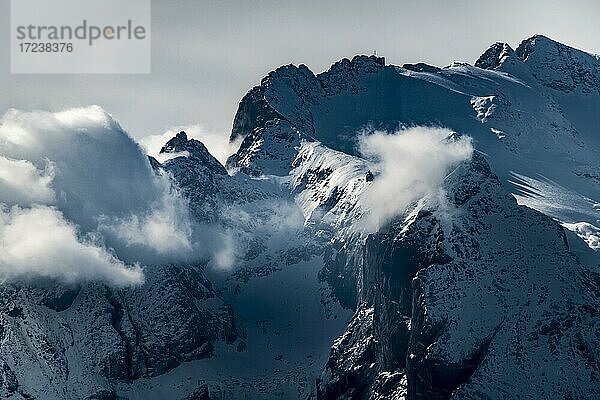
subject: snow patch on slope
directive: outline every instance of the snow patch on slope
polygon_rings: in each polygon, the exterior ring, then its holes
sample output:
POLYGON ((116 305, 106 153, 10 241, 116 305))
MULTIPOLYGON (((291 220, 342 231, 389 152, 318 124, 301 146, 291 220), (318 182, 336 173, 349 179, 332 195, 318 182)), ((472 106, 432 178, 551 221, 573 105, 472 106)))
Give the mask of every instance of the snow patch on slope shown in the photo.
POLYGON ((519 204, 534 209, 552 217, 558 221, 566 228, 574 232, 580 237, 594 250, 598 250, 598 229, 594 224, 585 221, 594 221, 600 223, 600 213, 597 207, 598 202, 582 195, 542 176, 538 179, 512 172, 513 179, 509 181, 514 185, 517 191, 513 195, 519 204))
POLYGON ((576 223, 563 223, 562 225, 569 230, 574 232, 586 242, 591 249, 598 251, 600 251, 600 228, 588 223, 584 222, 580 222, 576 223))

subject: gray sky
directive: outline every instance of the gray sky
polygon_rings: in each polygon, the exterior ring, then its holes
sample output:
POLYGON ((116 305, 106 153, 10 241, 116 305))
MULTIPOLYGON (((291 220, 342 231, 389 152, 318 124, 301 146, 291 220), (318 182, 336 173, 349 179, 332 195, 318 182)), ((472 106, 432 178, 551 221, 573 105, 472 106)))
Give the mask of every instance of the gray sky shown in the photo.
POLYGON ((272 69, 287 63, 305 63, 315 72, 323 71, 339 59, 361 53, 371 54, 374 49, 390 63, 425 62, 440 66, 456 61, 473 62, 492 42, 503 41, 515 46, 523 39, 539 32, 567 44, 595 53, 600 53, 600 2, 596 0, 475 1, 425 0, 420 1, 390 0, 375 2, 350 0, 340 1, 282 1, 268 0, 228 1, 152 0, 152 75, 10 75, 9 70, 9 0, 0 0, 0 114, 8 108, 58 110, 73 106, 98 104, 114 115, 134 137, 158 134, 175 125, 200 124, 210 131, 228 134, 239 101, 245 93, 272 69))

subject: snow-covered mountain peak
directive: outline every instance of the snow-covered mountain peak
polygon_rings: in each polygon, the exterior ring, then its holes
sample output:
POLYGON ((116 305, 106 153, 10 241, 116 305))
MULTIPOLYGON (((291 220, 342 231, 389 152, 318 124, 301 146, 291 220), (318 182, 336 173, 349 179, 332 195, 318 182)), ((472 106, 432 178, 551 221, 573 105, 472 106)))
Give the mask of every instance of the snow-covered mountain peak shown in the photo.
POLYGON ((198 162, 215 173, 223 175, 227 175, 227 172, 217 159, 213 157, 203 143, 195 139, 188 139, 187 135, 185 131, 180 131, 177 135, 168 141, 160 150, 160 154, 169 154, 173 156, 173 158, 186 157, 198 162))
POLYGON ((515 51, 520 58, 525 62, 529 61, 529 57, 536 51, 540 57, 542 55, 547 56, 550 54, 556 54, 560 53, 571 56, 573 58, 583 57, 594 61, 598 61, 598 56, 582 50, 577 49, 552 39, 544 35, 537 34, 522 41, 515 51))
MULTIPOLYGON (((600 190, 595 182, 600 181, 597 171, 600 141, 594 128, 600 124, 600 117, 597 111, 600 105, 598 59, 590 54, 555 42, 543 36, 538 35, 524 41, 517 51, 504 42, 495 43, 478 59, 474 66, 458 63, 444 69, 422 64, 406 64, 401 67, 386 65, 384 58, 373 56, 358 56, 336 62, 326 71, 316 75, 304 66, 284 66, 272 72, 244 97, 237 113, 232 134, 233 139, 243 134, 245 138, 240 150, 228 161, 228 167, 253 175, 285 175, 297 155, 301 140, 321 143, 328 148, 352 155, 357 155, 357 141, 361 134, 379 130, 393 132, 399 128, 418 125, 447 127, 457 132, 473 137, 476 149, 488 154, 490 164, 509 190, 514 190, 510 181, 513 172, 528 176, 540 174, 585 197, 597 201, 600 190)), ((590 214, 588 209, 561 222, 569 223, 586 222, 597 226, 597 219, 579 216, 590 214)))
POLYGON ((304 64, 294 65, 296 64, 288 64, 279 67, 274 70, 269 72, 268 75, 261 80, 261 85, 268 86, 270 81, 280 79, 286 76, 293 79, 302 79, 302 77, 310 79, 313 74, 311 70, 304 64))
POLYGON ((364 55, 356 55, 351 59, 345 58, 333 64, 329 70, 318 75, 320 77, 328 75, 338 75, 341 73, 350 73, 350 71, 357 72, 375 72, 384 67, 385 67, 385 58, 374 55, 370 56, 364 55))
POLYGON ((542 35, 536 35, 523 41, 515 51, 517 55, 529 68, 533 76, 543 85, 554 90, 568 93, 573 92, 596 95, 600 94, 600 58, 596 55, 560 43, 542 35))
POLYGON ((171 152, 177 147, 183 146, 187 143, 188 139, 187 134, 185 131, 180 131, 180 132, 176 134, 176 136, 169 140, 161 150, 161 153, 167 152, 171 152))
POLYGON ((500 42, 496 42, 485 51, 475 63, 476 67, 484 69, 495 69, 499 67, 509 57, 516 57, 515 53, 511 46, 506 43, 500 42))

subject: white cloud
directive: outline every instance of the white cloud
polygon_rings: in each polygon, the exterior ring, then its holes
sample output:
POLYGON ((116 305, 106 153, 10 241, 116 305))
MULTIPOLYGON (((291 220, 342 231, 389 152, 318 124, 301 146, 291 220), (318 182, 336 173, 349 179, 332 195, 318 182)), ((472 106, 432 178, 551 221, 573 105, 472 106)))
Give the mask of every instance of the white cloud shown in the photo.
POLYGON ((58 210, 45 206, 36 206, 25 209, 15 206, 10 210, 0 209, 0 281, 45 278, 55 279, 68 283, 73 283, 99 280, 115 286, 123 286, 143 283, 143 274, 140 266, 128 266, 100 246, 80 239, 75 226, 64 219, 58 210))
POLYGON ((179 131, 185 131, 189 139, 195 139, 201 141, 212 155, 224 166, 228 158, 238 150, 243 138, 240 137, 233 142, 229 142, 229 135, 221 132, 211 132, 198 125, 192 125, 186 126, 175 127, 162 134, 147 136, 139 139, 140 144, 144 147, 148 154, 154 157, 161 163, 165 161, 169 158, 172 158, 176 155, 160 155, 159 153, 164 144, 176 135, 179 131))
POLYGON ((227 271, 232 269, 237 259, 239 250, 236 245, 236 242, 231 232, 224 234, 219 234, 222 244, 216 251, 213 256, 211 266, 221 271, 227 271))
POLYGON ((209 266, 221 271, 225 271, 233 269, 238 261, 243 261, 251 253, 256 254, 257 243, 268 243, 269 253, 274 254, 285 251, 291 247, 294 238, 300 237, 304 227, 304 217, 299 207, 292 201, 277 199, 264 199, 259 201, 242 204, 233 204, 223 208, 220 215, 224 225, 229 228, 225 231, 213 231, 211 235, 214 241, 218 243, 209 266))
POLYGON ((373 167, 376 177, 364 193, 363 203, 367 211, 362 221, 366 230, 374 231, 393 218, 403 214, 411 203, 427 195, 437 194, 445 177, 455 165, 472 157, 473 147, 470 138, 465 136, 457 137, 451 130, 439 128, 415 127, 392 134, 377 132, 362 137, 359 143, 361 153, 375 163, 373 167))
POLYGON ((21 204, 29 205, 35 203, 41 203, 46 204, 53 203, 55 199, 54 192, 50 186, 50 184, 54 177, 52 164, 49 164, 45 170, 38 170, 31 162, 24 160, 16 160, 7 158, 0 155, 0 202, 10 205, 21 204))
POLYGON ((162 197, 151 207, 147 213, 135 214, 122 218, 113 219, 101 218, 99 227, 101 231, 109 232, 130 245, 154 248, 160 255, 171 255, 177 257, 182 257, 192 250, 191 238, 192 234, 192 227, 187 203, 172 186, 168 176, 163 172, 158 177, 160 183, 163 187, 162 197))
POLYGON ((142 150, 110 115, 98 106, 68 110, 58 113, 9 111, 0 121, 0 208, 4 210, 17 205, 16 211, 3 214, 5 239, 17 237, 8 235, 17 232, 36 238, 36 246, 29 238, 26 242, 33 247, 24 247, 15 242, 0 244, 7 253, 0 261, 0 275, 6 280, 17 276, 26 277, 29 269, 29 275, 63 280, 67 282, 86 281, 97 278, 114 285, 141 282, 142 270, 126 266, 140 262, 146 264, 183 261, 190 257, 192 231, 187 204, 173 187, 169 177, 155 174, 142 150), (93 245, 79 238, 92 236, 97 239, 93 245), (44 217, 46 223, 36 222, 32 215, 44 217), (58 267, 60 254, 64 254, 63 267, 58 267), (43 271, 43 259, 47 259, 47 271, 43 271), (36 232, 44 228, 49 232, 36 232))

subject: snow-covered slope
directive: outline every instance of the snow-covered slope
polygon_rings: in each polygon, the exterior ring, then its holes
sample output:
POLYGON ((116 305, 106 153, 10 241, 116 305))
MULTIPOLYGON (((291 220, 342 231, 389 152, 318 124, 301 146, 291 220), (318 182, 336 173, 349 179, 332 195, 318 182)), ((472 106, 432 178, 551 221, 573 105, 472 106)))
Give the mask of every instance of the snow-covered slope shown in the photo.
MULTIPOLYGON (((598 204, 600 197, 600 147, 597 130, 600 95, 598 91, 598 57, 560 44, 542 36, 536 36, 523 42, 516 53, 508 44, 497 43, 484 53, 474 66, 456 63, 442 69, 422 64, 406 64, 401 67, 385 65, 383 58, 360 56, 334 64, 328 71, 315 75, 304 66, 284 66, 272 72, 242 100, 236 120, 243 120, 247 109, 252 108, 262 123, 244 141, 237 155, 232 156, 228 162, 229 168, 254 168, 254 174, 277 174, 290 165, 297 154, 289 148, 301 139, 318 140, 330 148, 352 154, 357 154, 356 140, 360 134, 378 129, 393 130, 403 126, 424 125, 440 125, 473 137, 477 148, 489 156, 488 161, 510 191, 517 192, 523 187, 512 187, 513 173, 536 180, 541 176, 565 189, 572 198, 587 198, 598 204), (273 134, 270 126, 287 126, 273 134), (249 107, 249 103, 261 106, 249 107)), ((552 216, 567 224, 583 222, 598 226, 597 211, 587 204, 552 216)), ((550 202, 560 202, 541 187, 526 185, 532 198, 546 198, 550 202)))
POLYGON ((156 167, 172 173, 182 191, 190 200, 192 209, 201 221, 212 221, 211 229, 221 232, 224 240, 230 242, 230 254, 223 254, 226 264, 217 259, 209 262, 204 270, 221 299, 231 306, 239 338, 231 345, 224 343, 216 344, 212 357, 186 363, 155 379, 140 379, 128 384, 120 384, 118 394, 131 399, 159 399, 191 393, 195 387, 208 386, 211 399, 238 399, 248 398, 277 399, 308 398, 316 393, 315 380, 327 358, 329 344, 344 328, 351 314, 335 301, 328 285, 317 277, 324 264, 321 255, 326 241, 312 236, 311 231, 305 229, 303 212, 291 195, 287 177, 253 178, 240 171, 233 176, 228 176, 222 166, 211 167, 214 159, 196 156, 204 147, 181 132, 163 148, 163 152, 175 156, 156 167))
POLYGON ((145 281, 142 286, 117 290, 98 284, 71 287, 44 283, 2 285, 1 319, 3 376, 0 382, 1 398, 94 399, 130 398, 137 399, 191 398, 207 388, 211 399, 262 398, 302 398, 316 394, 315 380, 327 358, 329 344, 344 328, 351 314, 335 301, 327 284, 319 279, 324 241, 315 239, 304 227, 304 216, 292 197, 284 179, 252 179, 242 173, 232 176, 209 154, 203 144, 180 132, 162 147, 163 164, 150 157, 151 165, 172 175, 182 193, 186 196, 197 222, 204 225, 209 235, 219 235, 223 251, 205 264, 151 265, 145 268, 145 281))

